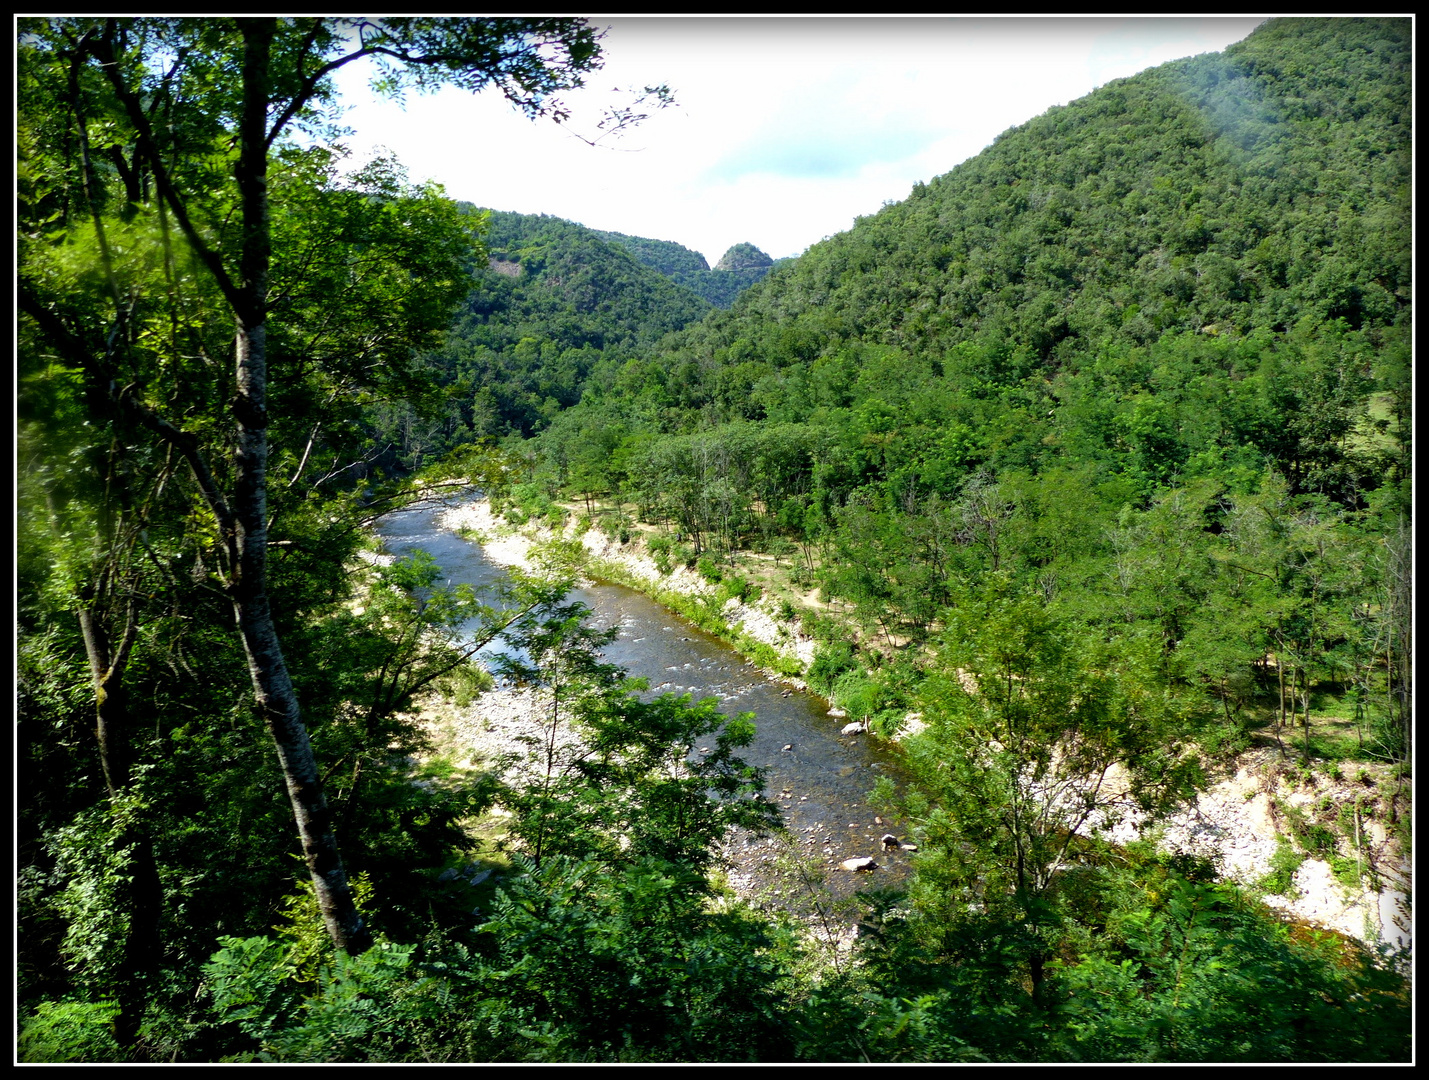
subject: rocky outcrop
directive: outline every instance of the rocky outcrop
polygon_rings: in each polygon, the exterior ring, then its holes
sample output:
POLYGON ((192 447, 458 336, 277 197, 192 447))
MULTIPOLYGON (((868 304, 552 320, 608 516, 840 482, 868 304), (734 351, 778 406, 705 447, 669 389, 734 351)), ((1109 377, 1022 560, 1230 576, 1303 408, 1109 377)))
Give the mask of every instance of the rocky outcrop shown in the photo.
POLYGON ((1224 776, 1201 793, 1195 804, 1155 824, 1128 816, 1116 822, 1090 822, 1084 831, 1097 833, 1116 843, 1151 838, 1162 848, 1212 859, 1224 877, 1265 893, 1266 903, 1293 916, 1367 942, 1405 949, 1412 943, 1411 870, 1398 839, 1380 822, 1393 816, 1386 804, 1393 781, 1389 767, 1350 762, 1328 772, 1297 769, 1276 749, 1260 749, 1242 754, 1224 776), (1289 886, 1281 886, 1273 873, 1278 851, 1304 851, 1292 834, 1318 827, 1335 849, 1302 859, 1289 886), (1364 808, 1358 820, 1352 814, 1357 804, 1364 808))

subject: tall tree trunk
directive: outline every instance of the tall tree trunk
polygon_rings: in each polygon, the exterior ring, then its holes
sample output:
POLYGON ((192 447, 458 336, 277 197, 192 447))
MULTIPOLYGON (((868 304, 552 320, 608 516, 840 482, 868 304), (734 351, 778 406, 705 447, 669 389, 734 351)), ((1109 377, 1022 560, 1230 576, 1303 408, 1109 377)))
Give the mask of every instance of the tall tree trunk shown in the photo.
POLYGON ((338 949, 358 953, 371 945, 371 937, 356 908, 332 826, 332 817, 281 647, 266 589, 267 517, 266 307, 271 246, 267 178, 267 123, 270 51, 275 29, 273 18, 241 20, 244 43, 243 82, 244 103, 240 126, 240 158, 237 169, 243 228, 235 351, 237 394, 232 406, 236 424, 232 599, 257 701, 276 747, 305 856, 327 931, 338 949))

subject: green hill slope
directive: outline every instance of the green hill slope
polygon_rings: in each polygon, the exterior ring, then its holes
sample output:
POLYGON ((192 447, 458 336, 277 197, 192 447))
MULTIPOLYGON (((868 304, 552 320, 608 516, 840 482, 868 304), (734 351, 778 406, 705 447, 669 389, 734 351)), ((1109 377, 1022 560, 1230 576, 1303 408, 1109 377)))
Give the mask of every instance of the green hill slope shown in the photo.
MULTIPOLYGON (((1224 53, 1178 61, 1111 84, 1006 133, 983 153, 831 239, 645 355, 589 381, 581 406, 560 417, 545 439, 552 485, 595 484, 634 493, 648 511, 725 550, 779 538, 821 546, 823 588, 914 634, 928 631, 957 591, 990 571, 1066 604, 1076 619, 1106 619, 1130 571, 1114 540, 1161 505, 1188 499, 1216 537, 1258 498, 1325 526, 1337 540, 1392 537, 1411 513, 1410 31, 1406 20, 1273 21, 1224 53)), ((1194 620, 1182 613, 1156 632, 1175 644, 1194 620)))
POLYGON ((974 341, 1016 350, 1021 373, 1074 367, 1107 343, 1143 347, 1174 331, 1235 338, 1340 320, 1382 345, 1391 328, 1409 323, 1410 31, 1405 21, 1330 20, 1273 22, 1227 52, 1176 62, 1115 83, 1006 133, 980 155, 804 254, 790 271, 742 298, 731 315, 715 317, 686 335, 676 354, 698 360, 713 397, 748 403, 759 380, 797 360, 806 364, 857 341, 897 347, 939 365, 954 346, 974 341), (748 364, 737 378, 727 369, 748 364))
POLYGON ((431 360, 444 382, 451 386, 469 433, 480 436, 514 430, 528 434, 541 428, 555 413, 578 402, 586 376, 600 359, 625 359, 707 313, 711 305, 592 230, 558 218, 491 211, 486 238, 489 261, 452 330, 447 346, 431 360))

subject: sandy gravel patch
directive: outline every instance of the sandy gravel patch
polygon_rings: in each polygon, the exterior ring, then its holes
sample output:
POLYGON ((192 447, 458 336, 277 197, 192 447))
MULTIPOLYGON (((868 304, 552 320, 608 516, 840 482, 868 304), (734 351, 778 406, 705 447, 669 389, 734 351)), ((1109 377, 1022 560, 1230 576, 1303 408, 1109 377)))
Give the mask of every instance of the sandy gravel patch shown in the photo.
POLYGON ((532 569, 530 554, 535 541, 519 532, 502 518, 492 513, 489 502, 483 498, 445 511, 436 518, 438 526, 451 532, 472 531, 480 535, 480 542, 485 555, 498 565, 526 570, 532 569))

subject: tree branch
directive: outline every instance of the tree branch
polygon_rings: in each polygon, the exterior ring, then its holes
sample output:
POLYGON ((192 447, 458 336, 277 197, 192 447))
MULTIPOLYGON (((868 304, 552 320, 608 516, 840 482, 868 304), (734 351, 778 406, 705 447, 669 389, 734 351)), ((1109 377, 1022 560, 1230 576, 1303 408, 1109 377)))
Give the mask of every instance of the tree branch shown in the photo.
POLYGON ((219 255, 210 248, 195 227, 164 163, 156 142, 148 115, 125 82, 110 37, 116 24, 110 19, 103 37, 85 39, 81 43, 99 62, 136 132, 140 148, 149 160, 158 190, 173 212, 181 230, 215 280, 225 298, 235 311, 241 311, 242 294, 227 272, 219 255))
POLYGON ((17 290, 20 308, 39 324, 41 330, 74 366, 84 369, 105 384, 108 399, 175 448, 186 459, 224 535, 231 531, 232 514, 201 452, 197 436, 175 426, 139 401, 134 384, 119 388, 113 372, 95 358, 79 337, 70 331, 56 314, 44 306, 22 281, 17 290))

